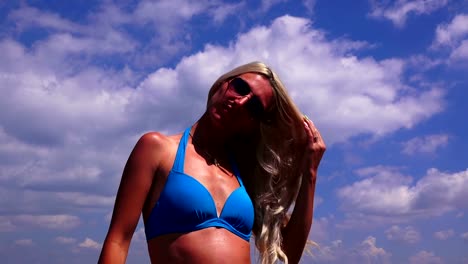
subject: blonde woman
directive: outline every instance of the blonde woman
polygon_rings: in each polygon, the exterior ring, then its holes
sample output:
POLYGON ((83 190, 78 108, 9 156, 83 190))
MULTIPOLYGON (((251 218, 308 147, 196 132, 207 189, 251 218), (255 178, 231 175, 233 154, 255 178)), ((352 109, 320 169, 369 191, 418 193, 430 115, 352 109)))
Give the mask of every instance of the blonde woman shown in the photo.
POLYGON ((214 83, 209 92, 206 111, 200 119, 182 134, 167 136, 157 132, 148 133, 142 136, 132 151, 125 167, 116 199, 110 227, 98 263, 125 263, 129 245, 140 216, 142 213, 151 263, 251 263, 249 242, 253 234, 261 263, 274 263, 280 260, 286 263, 298 263, 304 249, 312 223, 314 195, 318 167, 326 148, 324 141, 312 121, 300 113, 288 95, 277 75, 263 63, 255 62, 238 67, 223 75, 214 83), (286 213, 294 202, 292 214, 286 213))

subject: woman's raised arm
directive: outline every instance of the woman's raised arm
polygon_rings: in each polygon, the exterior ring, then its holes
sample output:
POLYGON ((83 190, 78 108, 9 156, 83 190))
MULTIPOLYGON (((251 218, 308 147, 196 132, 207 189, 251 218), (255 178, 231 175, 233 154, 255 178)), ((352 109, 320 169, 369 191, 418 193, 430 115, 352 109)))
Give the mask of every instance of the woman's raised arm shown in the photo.
POLYGON ((326 146, 319 132, 311 120, 305 117, 304 124, 307 136, 307 144, 303 162, 303 173, 301 186, 299 191, 291 217, 287 225, 283 228, 282 233, 283 239, 282 248, 288 258, 288 262, 293 264, 298 263, 302 255, 312 223, 316 180, 318 168, 322 157, 326 149, 326 146))

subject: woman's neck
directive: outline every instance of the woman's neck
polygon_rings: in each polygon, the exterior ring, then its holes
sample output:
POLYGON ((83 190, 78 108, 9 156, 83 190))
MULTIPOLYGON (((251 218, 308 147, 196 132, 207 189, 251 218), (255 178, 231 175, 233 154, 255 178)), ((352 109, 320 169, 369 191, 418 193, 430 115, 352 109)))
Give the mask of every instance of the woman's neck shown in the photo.
POLYGON ((253 159, 256 151, 256 147, 258 143, 258 135, 253 135, 249 138, 235 134, 226 127, 221 127, 217 124, 213 124, 206 112, 191 128, 191 132, 192 142, 197 152, 201 154, 213 162, 215 159, 221 163, 228 161, 228 153, 239 158, 253 159))
POLYGON ((206 113, 193 125, 191 130, 192 142, 197 150, 200 150, 211 157, 219 160, 225 158, 226 154, 226 150, 228 141, 230 137, 229 131, 225 131, 224 129, 221 129, 213 124, 206 113))

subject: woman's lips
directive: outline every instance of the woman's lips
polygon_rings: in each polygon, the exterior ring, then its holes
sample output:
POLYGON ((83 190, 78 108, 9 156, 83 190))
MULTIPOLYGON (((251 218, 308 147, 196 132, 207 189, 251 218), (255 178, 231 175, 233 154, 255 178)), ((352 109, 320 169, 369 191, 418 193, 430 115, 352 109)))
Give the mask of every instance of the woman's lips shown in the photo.
POLYGON ((232 105, 228 104, 224 104, 222 108, 222 111, 225 113, 229 112, 232 108, 232 105))

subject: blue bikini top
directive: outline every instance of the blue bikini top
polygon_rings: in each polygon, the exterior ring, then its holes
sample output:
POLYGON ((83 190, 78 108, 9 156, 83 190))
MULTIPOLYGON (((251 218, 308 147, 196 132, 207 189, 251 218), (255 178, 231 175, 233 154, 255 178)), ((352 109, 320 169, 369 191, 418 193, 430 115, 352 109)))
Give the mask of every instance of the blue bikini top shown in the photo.
POLYGON ((152 210, 145 224, 145 229, 146 239, 149 240, 158 236, 174 233, 186 233, 211 227, 217 227, 224 228, 243 239, 249 242, 254 221, 254 208, 251 200, 247 193, 240 177, 238 169, 231 158, 231 165, 240 185, 238 188, 233 191, 227 199, 218 217, 214 200, 208 190, 198 181, 194 178, 184 173, 184 164, 185 152, 190 130, 189 127, 184 133, 180 141, 173 166, 168 176, 164 187, 156 204, 152 210))

